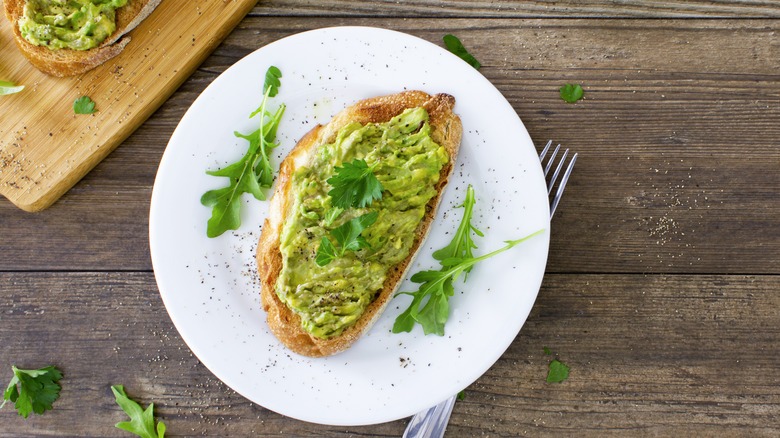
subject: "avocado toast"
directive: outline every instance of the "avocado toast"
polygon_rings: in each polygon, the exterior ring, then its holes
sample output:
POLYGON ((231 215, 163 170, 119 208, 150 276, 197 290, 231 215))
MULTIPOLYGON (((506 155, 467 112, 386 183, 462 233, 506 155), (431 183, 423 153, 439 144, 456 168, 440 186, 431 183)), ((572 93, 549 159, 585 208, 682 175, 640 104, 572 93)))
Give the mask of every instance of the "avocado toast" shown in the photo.
POLYGON ((161 0, 112 0, 108 2, 98 2, 94 0, 74 0, 56 3, 49 0, 4 0, 5 15, 11 24, 15 42, 24 56, 39 70, 52 76, 63 77, 77 75, 90 70, 119 54, 131 39, 126 34, 132 30, 154 10, 161 0), (82 49, 68 48, 72 46, 82 49))
POLYGON ((429 95, 420 91, 409 91, 361 101, 341 111, 325 126, 318 126, 303 137, 282 163, 276 189, 259 240, 257 260, 261 283, 261 297, 271 331, 283 344, 296 353, 314 357, 328 356, 346 350, 375 323, 399 286, 428 232, 457 157, 462 132, 460 120, 453 112, 455 98, 446 94, 429 95), (327 193, 332 187, 326 182, 336 168, 353 159, 365 160, 375 171, 384 188, 382 199, 366 207, 348 209, 339 213, 336 219, 326 217, 332 206, 327 193), (347 221, 373 212, 379 219, 362 233, 369 247, 354 251, 326 266, 316 265, 314 259, 322 238, 347 221))

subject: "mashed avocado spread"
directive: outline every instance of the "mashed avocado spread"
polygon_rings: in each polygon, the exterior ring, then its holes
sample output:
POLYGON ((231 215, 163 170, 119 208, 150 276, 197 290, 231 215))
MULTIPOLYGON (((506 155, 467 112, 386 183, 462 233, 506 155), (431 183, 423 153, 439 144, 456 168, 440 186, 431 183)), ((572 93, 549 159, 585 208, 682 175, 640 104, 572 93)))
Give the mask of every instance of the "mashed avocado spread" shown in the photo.
POLYGON ((414 232, 424 216, 426 204, 437 192, 434 186, 438 182, 441 169, 449 160, 446 150, 431 139, 427 110, 420 107, 406 111, 385 123, 362 125, 358 123, 349 124, 340 130, 334 143, 320 145, 310 167, 299 167, 292 177, 292 206, 281 232, 280 242, 283 264, 276 286, 277 295, 293 311, 300 316, 305 330, 320 338, 338 335, 358 319, 382 287, 389 269, 408 257, 415 236, 414 232), (348 208, 329 225, 325 216, 331 208, 331 200, 327 193, 333 188, 325 181, 334 174, 334 167, 361 158, 370 166, 377 164, 373 172, 384 188, 383 197, 366 208, 348 208), (365 248, 355 252, 347 251, 345 255, 322 267, 314 263, 321 237, 328 235, 329 231, 354 218, 374 211, 378 212, 378 219, 362 233, 373 250, 365 248))
POLYGON ((67 48, 78 50, 87 50, 98 46, 110 35, 116 30, 116 9, 126 5, 129 0, 27 0, 22 17, 18 20, 20 33, 25 40, 37 46, 46 46, 53 50, 67 48))

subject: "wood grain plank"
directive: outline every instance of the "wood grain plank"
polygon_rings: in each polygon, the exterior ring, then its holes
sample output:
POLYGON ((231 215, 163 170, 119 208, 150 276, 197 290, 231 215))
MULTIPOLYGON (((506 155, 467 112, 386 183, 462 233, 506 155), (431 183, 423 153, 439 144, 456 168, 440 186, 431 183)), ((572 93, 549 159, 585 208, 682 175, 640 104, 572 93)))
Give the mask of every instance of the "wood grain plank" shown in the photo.
POLYGON ((229 2, 187 1, 168 1, 163 3, 135 29, 128 34, 134 39, 120 55, 81 75, 65 78, 51 77, 35 69, 15 46, 9 20, 0 20, 0 77, 26 85, 23 92, 0 99, 0 111, 3 115, 3 122, 0 126, 0 193, 20 208, 29 211, 39 211, 49 206, 115 148, 163 103, 257 2, 251 0, 229 2), (74 115, 72 102, 82 95, 90 96, 96 103, 97 112, 87 115, 74 115), (176 26, 169 25, 175 19, 176 26))
POLYGON ((576 168, 554 222, 548 272, 616 272, 779 273, 780 247, 780 175, 776 170, 780 159, 780 37, 777 21, 767 20, 391 20, 314 18, 310 19, 250 17, 244 20, 204 64, 141 128, 48 212, 38 216, 22 213, 0 200, 0 223, 3 229, 0 269, 150 270, 146 225, 151 188, 160 156, 176 124, 196 96, 221 72, 254 49, 296 32, 331 25, 374 25, 405 31, 441 45, 441 35, 454 32, 485 65, 480 71, 509 99, 540 148, 550 138, 581 153, 576 168), (560 100, 556 89, 566 82, 582 83, 586 91, 585 99, 573 105, 560 100))
POLYGON ((778 315, 777 276, 555 275, 548 275, 527 323, 503 358, 467 391, 467 401, 458 407, 467 412, 453 421, 461 433, 486 430, 485 422, 472 424, 485 411, 499 420, 487 422, 487 433, 500 436, 527 434, 533 436, 556 436, 574 434, 581 436, 678 436, 682 434, 698 436, 772 436, 780 423, 777 370, 780 364, 777 357, 778 315), (548 362, 554 357, 571 367, 570 378, 558 385, 550 385, 543 380, 548 362), (468 405, 469 395, 477 398, 471 410, 468 405), (544 345, 554 353, 550 356, 543 354, 544 345))
POLYGON ((288 16, 309 17, 314 16, 423 17, 427 16, 446 17, 510 18, 541 17, 553 18, 574 17, 625 18, 630 17, 653 18, 716 18, 761 18, 780 17, 780 5, 772 1, 730 0, 688 0, 684 1, 656 0, 502 0, 498 1, 458 0, 439 1, 427 0, 386 1, 380 0, 358 1, 330 0, 326 1, 304 0, 270 0, 259 3, 253 14, 272 16, 288 16))
MULTIPOLYGON (((467 389, 465 400, 457 403, 446 436, 562 436, 689 435, 772 436, 780 425, 780 364, 777 347, 780 342, 780 276, 584 274, 547 274, 532 314, 512 345, 491 369, 467 389), (571 367, 570 378, 554 385, 545 381, 548 362, 554 357, 571 367), (545 355, 542 347, 548 347, 554 355, 545 355)), ((113 424, 124 419, 108 389, 111 384, 124 384, 129 394, 144 405, 154 402, 156 415, 166 423, 170 436, 400 436, 406 420, 373 426, 345 428, 308 424, 289 419, 248 402, 216 379, 191 353, 170 323, 150 273, 20 273, 0 273, 0 376, 10 377, 10 365, 37 367, 54 364, 64 371, 62 394, 51 412, 24 420, 7 407, 0 411, 0 436, 39 435, 124 436, 113 424)))

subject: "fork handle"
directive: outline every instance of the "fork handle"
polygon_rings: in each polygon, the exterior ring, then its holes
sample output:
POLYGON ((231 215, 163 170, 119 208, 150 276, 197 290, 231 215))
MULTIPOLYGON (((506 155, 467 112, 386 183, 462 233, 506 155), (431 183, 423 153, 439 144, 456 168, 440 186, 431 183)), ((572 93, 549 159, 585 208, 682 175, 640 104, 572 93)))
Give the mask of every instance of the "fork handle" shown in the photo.
POLYGON ((425 411, 420 412, 414 415, 410 421, 403 435, 403 438, 442 438, 446 429, 456 398, 455 394, 449 398, 425 411))

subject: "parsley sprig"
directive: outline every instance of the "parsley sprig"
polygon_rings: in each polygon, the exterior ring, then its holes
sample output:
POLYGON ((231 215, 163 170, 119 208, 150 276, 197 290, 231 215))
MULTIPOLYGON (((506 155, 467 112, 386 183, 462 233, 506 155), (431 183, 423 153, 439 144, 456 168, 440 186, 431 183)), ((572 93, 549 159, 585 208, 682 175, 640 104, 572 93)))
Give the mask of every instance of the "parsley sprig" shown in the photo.
POLYGON ((150 404, 144 411, 139 404, 128 397, 122 385, 115 385, 111 387, 117 403, 130 418, 130 421, 119 422, 114 426, 120 429, 133 433, 144 438, 164 438, 164 434, 166 429, 164 423, 158 422, 155 430, 153 411, 154 403, 150 404))
MULTIPOLYGON (((364 159, 354 159, 351 163, 346 162, 341 166, 334 167, 335 174, 325 181, 333 187, 328 193, 332 206, 325 215, 325 224, 329 226, 333 222, 348 208, 362 208, 371 205, 374 200, 382 199, 384 188, 375 176, 374 170, 379 163, 369 166, 364 159)), ((347 250, 356 251, 362 248, 372 249, 366 240, 360 234, 375 222, 378 216, 378 212, 372 212, 353 219, 330 231, 331 236, 335 239, 339 246, 335 246, 327 236, 323 236, 317 251, 315 262, 320 266, 325 266, 337 258, 342 257, 347 250)))
POLYGON ((577 84, 567 84, 559 88, 560 96, 563 100, 570 103, 575 103, 584 96, 584 92, 581 86, 577 84))
MULTIPOLYGON (((564 364, 557 359, 553 359, 548 365, 548 369, 547 382, 552 383, 560 382, 567 379, 569 375, 570 367, 564 364)), ((550 350, 546 347, 544 347, 545 354, 550 355, 552 354, 550 350)))
POLYGON ((73 109, 75 114, 91 114, 96 112, 95 106, 95 102, 91 100, 91 98, 87 96, 82 96, 74 101, 73 105, 73 109))
POLYGON ((280 85, 281 71, 272 65, 267 71, 264 86, 264 95, 260 107, 250 115, 250 119, 260 113, 260 128, 248 135, 235 132, 236 136, 249 141, 249 147, 246 153, 239 161, 219 170, 205 172, 210 175, 230 178, 230 184, 226 187, 208 191, 200 198, 203 206, 212 207, 212 215, 207 224, 207 237, 216 237, 228 230, 237 230, 240 226, 240 196, 244 193, 249 193, 259 200, 267 199, 261 188, 270 188, 275 176, 268 156, 269 150, 279 145, 274 143, 279 123, 285 110, 283 103, 273 115, 266 111, 267 99, 276 96, 280 85))
POLYGON ((317 251, 315 262, 320 266, 325 266, 337 258, 342 257, 346 251, 356 251, 362 248, 367 248, 372 249, 361 233, 375 222, 379 213, 375 211, 355 218, 330 231, 330 233, 339 245, 338 247, 334 246, 330 239, 326 236, 322 236, 321 243, 317 251))
POLYGON ((483 235, 471 223, 475 200, 473 188, 469 186, 463 206, 465 210, 461 223, 451 243, 446 247, 434 253, 434 257, 440 261, 441 269, 421 271, 413 275, 409 280, 421 284, 416 292, 400 292, 414 297, 408 308, 396 318, 392 329, 392 333, 410 332, 417 322, 421 325, 426 335, 432 333, 442 336, 449 313, 448 299, 455 294, 453 283, 461 274, 466 275, 476 263, 485 260, 509 249, 545 231, 543 229, 517 240, 505 241, 507 245, 499 249, 479 257, 473 257, 471 250, 476 247, 470 235, 470 231, 475 231, 479 236, 483 235))
POLYGON ((334 188, 327 193, 331 198, 331 202, 334 207, 345 209, 352 207, 362 208, 372 204, 374 200, 381 199, 384 188, 375 176, 374 170, 379 163, 369 166, 365 160, 359 159, 355 159, 351 163, 347 162, 340 167, 334 167, 335 174, 326 181, 334 188))
POLYGON ((58 399, 61 386, 57 383, 62 377, 62 373, 52 366, 34 370, 22 370, 12 365, 14 375, 4 393, 2 407, 9 401, 13 402, 18 414, 25 418, 32 412, 41 415, 46 410, 51 410, 53 402, 58 399))
POLYGON ((548 374, 547 378, 547 382, 553 383, 560 382, 568 378, 569 374, 570 367, 564 364, 559 361, 554 359, 549 364, 548 374))

